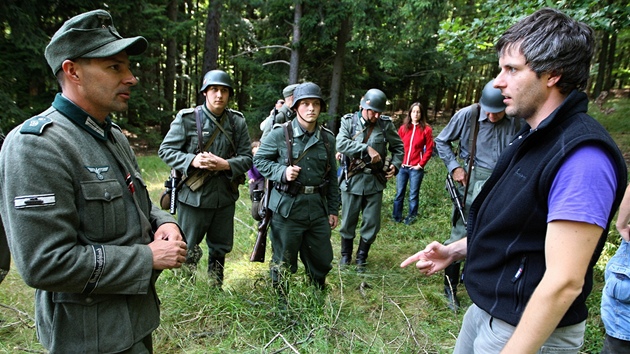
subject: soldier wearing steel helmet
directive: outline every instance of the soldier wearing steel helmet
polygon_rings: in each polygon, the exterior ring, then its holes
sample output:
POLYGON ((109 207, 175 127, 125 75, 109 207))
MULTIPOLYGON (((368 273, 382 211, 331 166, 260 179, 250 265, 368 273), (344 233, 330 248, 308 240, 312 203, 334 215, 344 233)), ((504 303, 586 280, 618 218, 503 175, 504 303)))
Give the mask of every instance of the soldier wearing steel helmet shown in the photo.
POLYGON ((360 212, 363 216, 360 231, 360 239, 356 257, 357 271, 363 271, 366 264, 369 250, 380 229, 383 191, 385 189, 387 180, 393 177, 401 167, 404 150, 403 143, 392 121, 382 114, 386 106, 387 96, 380 89, 369 89, 360 101, 360 111, 344 115, 341 120, 341 125, 337 138, 337 150, 344 155, 347 171, 343 175, 343 180, 340 184, 342 199, 341 252, 340 267, 352 263, 353 243, 360 212), (391 159, 386 155, 391 154, 391 159))
POLYGON ((338 224, 339 192, 336 175, 335 138, 331 132, 316 121, 326 106, 319 86, 311 82, 305 82, 295 88, 292 109, 295 113, 295 119, 281 125, 277 124, 263 141, 254 158, 254 164, 264 177, 274 182, 274 187, 270 192, 269 208, 274 212, 271 221, 272 232, 270 236, 273 252, 270 268, 274 287, 280 291, 286 291, 286 284, 283 280, 284 275, 297 272, 297 258, 299 254, 309 277, 317 287, 324 288, 326 276, 332 268, 333 251, 330 240, 331 232, 338 224), (287 140, 291 146, 287 149, 287 140))
POLYGON ((234 94, 232 81, 227 73, 221 70, 211 70, 205 74, 200 92, 205 96, 205 103, 194 108, 183 109, 179 112, 173 122, 159 149, 158 154, 166 164, 180 172, 185 176, 190 176, 200 171, 209 171, 200 186, 187 183, 183 184, 178 195, 178 220, 186 236, 189 250, 185 266, 193 276, 202 254, 199 246, 205 235, 209 253, 208 276, 212 284, 221 287, 224 279, 225 256, 232 250, 233 244, 235 203, 239 196, 237 183, 252 165, 252 154, 249 135, 244 115, 227 107, 229 100, 234 94), (197 116, 201 126, 201 135, 197 129, 197 116))
MULTIPOLYGON (((451 119, 435 140, 435 144, 439 155, 445 164, 454 181, 459 183, 458 187, 461 196, 465 196, 464 215, 467 216, 473 201, 490 175, 501 153, 521 127, 521 122, 518 118, 507 117, 505 113, 505 106, 500 90, 493 87, 493 79, 485 85, 479 102, 459 110, 451 119), (475 146, 474 161, 470 162, 471 145, 474 140, 475 146), (459 153, 456 157, 452 143, 459 141, 459 153), (474 122, 479 125, 476 130, 474 122), (458 157, 463 163, 458 162, 458 157), (475 129, 477 133, 475 138, 475 129)), ((453 263, 445 269, 444 282, 444 291, 447 298, 449 308, 456 310, 459 306, 459 302, 456 296, 460 275, 460 263, 453 263)), ((455 207, 452 214, 453 224, 450 237, 444 244, 449 244, 461 239, 466 236, 466 227, 455 207)))

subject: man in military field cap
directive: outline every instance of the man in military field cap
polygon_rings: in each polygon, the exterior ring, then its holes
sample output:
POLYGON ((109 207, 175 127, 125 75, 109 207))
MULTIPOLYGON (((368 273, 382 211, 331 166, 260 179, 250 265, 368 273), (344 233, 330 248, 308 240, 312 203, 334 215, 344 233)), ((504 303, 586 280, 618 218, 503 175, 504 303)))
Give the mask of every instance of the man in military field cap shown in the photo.
POLYGON ((260 128, 263 132, 261 137, 261 141, 267 136, 272 129, 275 124, 282 124, 294 118, 295 112, 291 108, 293 104, 293 94, 298 84, 292 84, 285 87, 282 92, 284 98, 284 102, 280 108, 275 108, 271 111, 269 116, 261 123, 260 128))
POLYGON ((103 10, 95 10, 74 17, 65 22, 52 38, 45 51, 45 57, 54 74, 59 71, 64 60, 82 58, 102 58, 114 55, 124 51, 129 55, 137 55, 143 53, 148 45, 146 39, 142 37, 123 38, 114 27, 109 13, 103 10))
POLYGON ((134 154, 120 128, 112 122, 109 114, 126 110, 132 87, 138 83, 130 68, 129 55, 140 54, 148 47, 144 37, 122 38, 113 26, 111 16, 104 10, 95 10, 71 18, 55 33, 45 51, 45 56, 62 89, 47 110, 29 119, 8 134, 0 155, 0 209, 15 266, 27 285, 36 289, 35 312, 38 339, 50 353, 149 353, 153 352, 151 334, 159 326, 159 302, 154 284, 161 270, 180 267, 186 258, 186 244, 173 217, 152 204, 134 154))

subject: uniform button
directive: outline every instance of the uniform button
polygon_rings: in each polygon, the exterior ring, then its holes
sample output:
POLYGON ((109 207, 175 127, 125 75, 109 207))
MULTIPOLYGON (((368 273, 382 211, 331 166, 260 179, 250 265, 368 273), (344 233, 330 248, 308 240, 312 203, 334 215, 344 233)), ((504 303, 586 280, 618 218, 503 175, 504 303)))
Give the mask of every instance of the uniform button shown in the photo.
POLYGON ((107 201, 111 200, 111 195, 107 190, 104 195, 104 197, 107 201))
POLYGON ((89 304, 93 302, 93 299, 91 297, 87 297, 85 300, 86 303, 89 304))

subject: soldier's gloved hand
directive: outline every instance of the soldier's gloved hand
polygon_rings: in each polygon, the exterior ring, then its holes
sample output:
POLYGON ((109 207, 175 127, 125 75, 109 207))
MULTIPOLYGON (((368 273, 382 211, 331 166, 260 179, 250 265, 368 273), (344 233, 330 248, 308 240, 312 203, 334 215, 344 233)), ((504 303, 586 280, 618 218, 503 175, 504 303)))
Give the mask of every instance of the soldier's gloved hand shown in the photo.
POLYGON ((371 159, 370 163, 373 164, 377 163, 381 161, 381 157, 379 153, 375 149, 370 146, 368 146, 367 151, 371 159))
POLYGON ((290 166, 288 166, 285 171, 285 175, 286 179, 288 182, 296 180, 301 170, 301 167, 292 165, 290 166))

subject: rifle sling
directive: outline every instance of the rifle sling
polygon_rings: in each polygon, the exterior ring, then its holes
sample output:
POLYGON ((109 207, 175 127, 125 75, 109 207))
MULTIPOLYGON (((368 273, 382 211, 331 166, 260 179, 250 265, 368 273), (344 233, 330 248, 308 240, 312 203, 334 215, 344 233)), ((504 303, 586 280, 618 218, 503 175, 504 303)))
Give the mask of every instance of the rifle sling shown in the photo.
POLYGON ((476 144, 479 128, 480 106, 477 102, 476 106, 476 110, 473 110, 473 115, 471 118, 470 126, 472 140, 471 138, 470 149, 468 167, 465 189, 463 197, 463 204, 465 207, 469 187, 470 183, 470 180, 476 152, 476 144))
MULTIPOLYGON (((304 150, 300 156, 294 161, 292 159, 292 142, 293 138, 292 129, 289 129, 288 125, 291 123, 286 121, 283 125, 285 139, 285 143, 287 147, 288 158, 287 160, 288 166, 296 164, 305 156, 308 150, 304 150)), ((330 170, 331 166, 330 166, 328 157, 329 155, 329 146, 328 139, 325 132, 323 131, 321 126, 319 126, 320 134, 322 137, 327 154, 327 166, 326 175, 330 170)))

